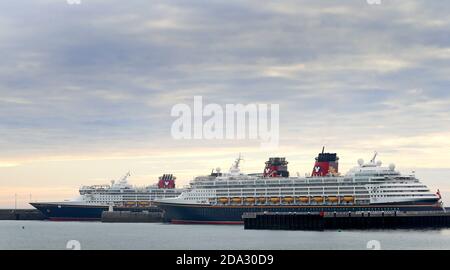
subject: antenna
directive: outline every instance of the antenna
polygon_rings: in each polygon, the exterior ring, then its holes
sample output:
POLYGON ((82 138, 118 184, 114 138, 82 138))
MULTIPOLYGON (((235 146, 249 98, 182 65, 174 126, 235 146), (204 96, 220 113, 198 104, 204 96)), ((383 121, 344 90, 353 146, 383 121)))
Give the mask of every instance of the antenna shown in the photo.
POLYGON ((322 150, 322 154, 323 154, 325 150, 325 146, 323 146, 322 150))

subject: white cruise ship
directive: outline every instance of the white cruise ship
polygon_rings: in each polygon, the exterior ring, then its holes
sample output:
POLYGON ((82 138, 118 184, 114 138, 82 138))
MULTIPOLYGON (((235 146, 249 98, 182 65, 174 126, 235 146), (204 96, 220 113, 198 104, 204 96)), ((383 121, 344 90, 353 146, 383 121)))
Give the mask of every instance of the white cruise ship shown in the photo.
POLYGON ((31 205, 38 209, 50 220, 97 220, 101 219, 102 212, 110 210, 127 211, 161 211, 151 204, 155 199, 160 199, 177 197, 182 193, 183 189, 176 188, 175 183, 176 178, 171 174, 165 174, 160 177, 158 183, 144 187, 135 187, 128 183, 129 172, 127 174, 117 181, 111 181, 111 185, 104 185, 82 186, 79 190, 80 195, 75 199, 59 202, 39 202, 31 203, 31 205))
POLYGON ((368 162, 358 160, 358 165, 344 175, 339 174, 339 159, 335 153, 322 153, 317 156, 311 177, 290 176, 285 158, 270 158, 262 174, 243 174, 239 167, 241 160, 240 156, 227 173, 221 173, 219 169, 207 176, 196 177, 190 184, 190 188, 176 198, 160 199, 155 201, 159 208, 163 209, 167 220, 176 223, 242 223, 242 214, 248 212, 318 212, 351 211, 439 211, 443 210, 439 191, 435 193, 413 175, 404 175, 397 171, 394 164, 384 167, 381 162, 376 160, 377 154, 368 162))

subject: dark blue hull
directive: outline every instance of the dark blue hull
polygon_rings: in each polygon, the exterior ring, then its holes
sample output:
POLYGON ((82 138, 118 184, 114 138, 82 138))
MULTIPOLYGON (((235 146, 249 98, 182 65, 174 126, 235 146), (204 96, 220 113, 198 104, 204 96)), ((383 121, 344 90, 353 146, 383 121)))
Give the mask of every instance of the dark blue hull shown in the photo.
POLYGON ((223 224, 243 224, 242 216, 244 213, 257 212, 335 212, 377 211, 442 211, 443 209, 436 201, 430 202, 423 201, 412 204, 368 205, 317 205, 249 205, 245 206, 239 205, 202 205, 188 204, 166 203, 155 203, 163 210, 166 221, 174 223, 200 223, 223 224))
MULTIPOLYGON (((31 205, 40 211, 46 218, 50 220, 61 221, 97 221, 101 220, 102 215, 103 211, 108 211, 109 207, 107 206, 83 205, 56 204, 52 203, 31 203, 31 205)), ((114 211, 132 211, 136 212, 143 211, 161 211, 155 207, 145 207, 140 208, 134 207, 135 208, 125 207, 114 207, 114 211)))

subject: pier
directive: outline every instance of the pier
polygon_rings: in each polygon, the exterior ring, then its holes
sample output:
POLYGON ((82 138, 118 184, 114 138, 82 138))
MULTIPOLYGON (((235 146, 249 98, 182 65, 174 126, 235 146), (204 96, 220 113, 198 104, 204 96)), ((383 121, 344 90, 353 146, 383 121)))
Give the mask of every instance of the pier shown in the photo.
POLYGON ((320 230, 359 229, 412 229, 435 228, 450 228, 450 212, 438 211, 432 211, 428 212, 340 212, 304 213, 245 213, 243 217, 245 229, 285 230, 320 230))
POLYGON ((41 212, 36 209, 0 209, 0 220, 44 220, 45 218, 43 214, 41 212))
POLYGON ((148 223, 163 222, 163 216, 162 212, 158 212, 154 211, 153 212, 147 211, 138 212, 124 211, 104 211, 102 214, 101 221, 105 223, 148 223))

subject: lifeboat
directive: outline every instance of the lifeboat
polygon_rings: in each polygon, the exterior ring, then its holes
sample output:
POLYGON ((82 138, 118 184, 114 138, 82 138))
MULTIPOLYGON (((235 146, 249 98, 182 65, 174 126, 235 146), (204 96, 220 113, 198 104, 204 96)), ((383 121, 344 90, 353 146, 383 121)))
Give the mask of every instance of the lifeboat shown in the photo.
POLYGON ((313 197, 313 201, 317 202, 318 203, 323 203, 324 199, 324 198, 320 196, 315 196, 317 197, 313 197))
POLYGON ((246 198, 245 201, 245 202, 250 203, 254 203, 255 202, 255 198, 249 197, 250 198, 246 198))
POLYGON ((270 197, 270 201, 273 203, 279 203, 280 202, 280 198, 276 197, 272 197, 271 199, 270 197))
POLYGON ((258 202, 261 203, 265 203, 266 202, 266 198, 264 197, 260 197, 259 199, 258 197, 258 202))
POLYGON ((283 202, 287 203, 291 203, 294 202, 294 198, 290 197, 285 197, 284 199, 283 197, 283 202))
POLYGON ((327 198, 327 202, 328 201, 333 203, 338 202, 338 198, 334 196, 331 196, 327 198))
POLYGON ((125 206, 128 207, 132 207, 136 205, 136 202, 134 202, 128 201, 130 202, 125 202, 125 206))
POLYGON ((237 203, 241 203, 242 201, 242 199, 240 198, 232 198, 232 202, 237 203))
POLYGON ((299 197, 297 200, 303 203, 308 203, 309 202, 309 198, 307 197, 299 197))
POLYGON ((350 196, 345 196, 344 198, 343 196, 343 201, 346 202, 353 202, 354 201, 354 197, 350 196))
POLYGON ((229 201, 229 199, 227 198, 220 198, 217 200, 221 203, 228 203, 229 201))

